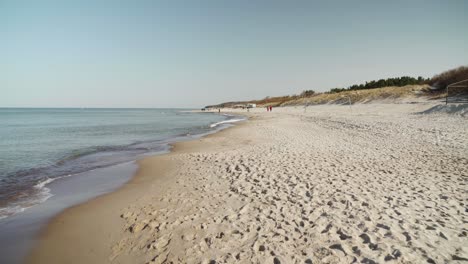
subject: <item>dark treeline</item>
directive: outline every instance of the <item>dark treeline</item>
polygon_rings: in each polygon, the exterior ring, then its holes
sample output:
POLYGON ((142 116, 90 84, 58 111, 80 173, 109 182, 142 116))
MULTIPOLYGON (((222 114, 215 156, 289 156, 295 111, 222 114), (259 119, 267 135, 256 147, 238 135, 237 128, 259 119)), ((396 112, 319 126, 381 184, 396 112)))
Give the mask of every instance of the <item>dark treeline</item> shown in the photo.
POLYGON ((455 68, 436 75, 430 79, 429 83, 432 87, 442 89, 446 88, 447 85, 458 82, 468 79, 468 66, 460 66, 462 67, 455 68))
POLYGON ((333 88, 327 93, 335 93, 350 90, 357 90, 372 89, 385 87, 392 86, 403 87, 401 86, 424 84, 430 80, 424 78, 420 76, 417 78, 406 76, 401 77, 376 80, 373 80, 364 84, 354 84, 347 88, 333 88))
POLYGON ((336 93, 344 91, 357 90, 372 89, 386 87, 391 86, 395 86, 400 87, 408 85, 415 85, 428 84, 434 88, 439 89, 444 89, 447 85, 464 80, 468 79, 468 66, 462 66, 457 68, 449 70, 434 76, 434 77, 426 79, 420 76, 416 78, 407 76, 392 78, 376 80, 371 81, 364 84, 356 84, 352 85, 347 88, 332 88, 328 93, 336 93))

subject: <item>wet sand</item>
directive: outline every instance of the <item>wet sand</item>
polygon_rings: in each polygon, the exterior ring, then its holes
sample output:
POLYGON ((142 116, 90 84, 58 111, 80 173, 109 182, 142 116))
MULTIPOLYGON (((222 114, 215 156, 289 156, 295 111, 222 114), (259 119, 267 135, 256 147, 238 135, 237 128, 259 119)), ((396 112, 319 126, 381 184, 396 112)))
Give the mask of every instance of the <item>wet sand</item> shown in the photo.
POLYGON ((246 113, 251 119, 234 127, 194 141, 178 143, 170 154, 142 159, 136 176, 121 189, 65 211, 54 219, 43 232, 41 240, 28 259, 28 263, 301 263, 456 263, 468 259, 467 218, 466 204, 468 156, 468 123, 465 117, 441 114, 417 114, 434 106, 429 104, 370 104, 351 106, 322 106, 273 109, 271 113, 259 108, 246 113))
POLYGON ((111 192, 117 189, 131 179, 138 166, 133 162, 128 162, 120 164, 86 172, 75 175, 54 181, 47 186, 54 195, 45 202, 29 208, 23 212, 7 218, 0 220, 0 263, 11 264, 23 263, 28 253, 35 244, 38 235, 47 224, 51 218, 71 206, 83 203, 102 194, 111 192))

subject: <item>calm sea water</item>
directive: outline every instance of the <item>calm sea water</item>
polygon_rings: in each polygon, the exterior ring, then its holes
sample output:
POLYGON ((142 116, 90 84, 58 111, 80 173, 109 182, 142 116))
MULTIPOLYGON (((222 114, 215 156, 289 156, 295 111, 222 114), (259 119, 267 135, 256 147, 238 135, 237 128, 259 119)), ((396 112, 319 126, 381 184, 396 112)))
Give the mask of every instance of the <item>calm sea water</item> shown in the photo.
POLYGON ((47 200, 51 195, 46 185, 54 180, 91 170, 129 161, 142 154, 160 151, 167 147, 166 141, 173 137, 210 132, 216 125, 236 120, 226 120, 232 117, 206 113, 188 113, 178 109, 19 109, 5 108, 0 110, 0 218, 5 218, 43 201, 47 200))

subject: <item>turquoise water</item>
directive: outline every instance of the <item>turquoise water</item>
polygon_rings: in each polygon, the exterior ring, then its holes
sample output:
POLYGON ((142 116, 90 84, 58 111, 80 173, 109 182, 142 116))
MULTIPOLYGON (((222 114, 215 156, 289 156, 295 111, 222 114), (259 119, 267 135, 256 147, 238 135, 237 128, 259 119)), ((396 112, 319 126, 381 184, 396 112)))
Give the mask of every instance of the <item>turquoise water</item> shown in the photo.
POLYGON ((174 137, 205 133, 213 130, 217 123, 223 123, 231 117, 207 113, 192 113, 184 112, 180 109, 24 109, 2 108, 0 112, 0 218, 7 217, 45 200, 50 197, 46 185, 57 178, 71 177, 75 174, 132 160, 143 154, 160 151, 168 147, 166 141, 174 137))

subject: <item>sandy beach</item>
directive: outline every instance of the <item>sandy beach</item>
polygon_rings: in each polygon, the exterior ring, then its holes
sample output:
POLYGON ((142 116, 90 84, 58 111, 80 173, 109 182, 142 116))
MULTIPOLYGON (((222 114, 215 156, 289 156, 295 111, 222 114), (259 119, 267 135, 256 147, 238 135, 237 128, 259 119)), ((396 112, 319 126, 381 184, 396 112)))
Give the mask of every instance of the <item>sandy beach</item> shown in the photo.
POLYGON ((468 259, 468 208, 467 204, 468 154, 468 117, 455 114, 431 113, 431 109, 440 109, 432 103, 402 104, 376 104, 332 105, 274 108, 272 113, 259 108, 241 112, 250 119, 223 131, 194 141, 177 143, 169 154, 151 157, 139 161, 139 170, 133 179, 119 190, 67 210, 55 217, 42 233, 38 244, 28 258, 27 263, 351 263, 466 263, 468 259))

